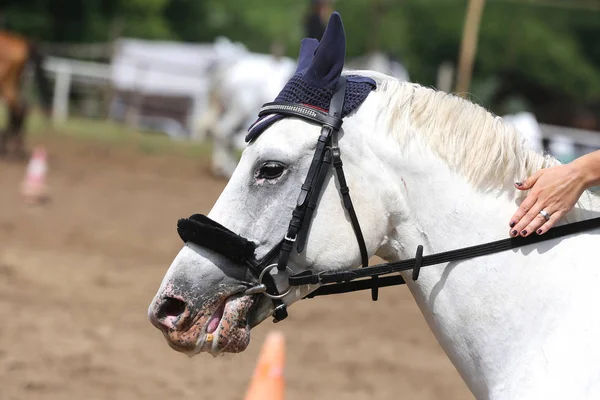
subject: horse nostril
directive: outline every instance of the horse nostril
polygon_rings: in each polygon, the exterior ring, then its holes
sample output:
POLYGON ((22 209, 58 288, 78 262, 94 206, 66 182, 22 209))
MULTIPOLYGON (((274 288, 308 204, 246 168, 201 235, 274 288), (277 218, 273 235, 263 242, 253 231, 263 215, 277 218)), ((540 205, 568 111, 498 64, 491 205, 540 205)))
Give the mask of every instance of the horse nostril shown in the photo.
POLYGON ((186 309, 186 303, 181 300, 171 297, 166 297, 163 301, 158 310, 156 315, 159 320, 164 320, 170 317, 178 317, 184 313, 186 309))

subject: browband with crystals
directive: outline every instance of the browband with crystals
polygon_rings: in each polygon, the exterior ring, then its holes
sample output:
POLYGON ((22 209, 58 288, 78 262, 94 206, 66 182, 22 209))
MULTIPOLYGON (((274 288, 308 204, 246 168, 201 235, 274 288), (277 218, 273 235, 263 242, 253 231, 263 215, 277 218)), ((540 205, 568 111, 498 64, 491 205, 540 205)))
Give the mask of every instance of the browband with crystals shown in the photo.
POLYGON ((311 121, 321 125, 327 125, 333 129, 340 130, 343 121, 339 118, 330 116, 325 112, 313 107, 298 104, 283 102, 272 102, 264 104, 261 108, 258 114, 261 117, 272 114, 276 114, 286 116, 296 117, 311 121))

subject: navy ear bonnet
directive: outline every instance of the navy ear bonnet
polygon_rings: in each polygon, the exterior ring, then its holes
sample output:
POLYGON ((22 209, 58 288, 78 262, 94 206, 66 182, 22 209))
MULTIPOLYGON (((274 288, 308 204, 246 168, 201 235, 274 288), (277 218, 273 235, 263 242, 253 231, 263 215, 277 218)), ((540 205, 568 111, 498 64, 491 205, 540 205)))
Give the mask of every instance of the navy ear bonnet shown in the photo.
MULTIPOLYGON (((334 12, 331 16, 325 32, 320 43, 317 39, 308 38, 302 39, 297 70, 293 76, 287 83, 274 101, 300 104, 327 111, 337 83, 341 75, 345 59, 346 48, 344 28, 339 13, 334 12)), ((348 75, 344 106, 342 113, 342 118, 358 108, 376 86, 375 81, 369 78, 353 75, 348 75)), ((249 142, 257 137, 267 128, 275 122, 285 117, 280 114, 268 114, 260 118, 249 127, 245 140, 249 142)))

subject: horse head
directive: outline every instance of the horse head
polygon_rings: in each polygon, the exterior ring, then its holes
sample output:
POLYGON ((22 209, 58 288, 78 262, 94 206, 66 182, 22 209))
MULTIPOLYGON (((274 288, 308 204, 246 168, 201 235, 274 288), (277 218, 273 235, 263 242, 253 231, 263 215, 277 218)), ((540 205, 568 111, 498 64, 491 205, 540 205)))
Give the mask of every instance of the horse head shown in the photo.
MULTIPOLYGON (((205 351, 213 353, 243 351, 248 343, 250 329, 273 313, 274 303, 261 294, 248 294, 248 289, 256 285, 256 280, 242 256, 231 257, 231 253, 244 246, 250 251, 250 258, 261 260, 281 244, 311 163, 321 131, 321 125, 297 118, 286 118, 276 113, 259 119, 249 130, 247 137, 248 144, 233 175, 208 216, 221 230, 199 229, 198 234, 203 239, 191 240, 184 231, 193 229, 202 217, 191 218, 179 225, 186 243, 173 262, 149 310, 150 319, 164 333, 171 347, 189 353, 205 351), (226 230, 233 232, 244 244, 232 239, 227 246, 219 246, 230 239, 218 233, 226 230), (205 239, 213 236, 218 243, 208 244, 205 239)), ((368 255, 361 254, 352 225, 348 223, 331 170, 327 174, 321 193, 311 201, 319 201, 305 236, 302 251, 292 251, 287 266, 293 273, 308 270, 340 269, 360 264, 364 257, 374 254, 384 230, 371 215, 362 215, 361 222, 368 255)), ((345 34, 339 14, 334 14, 320 43, 312 38, 303 40, 296 72, 278 97, 279 101, 314 103, 311 109, 324 115, 323 108, 327 108, 342 74, 345 55, 345 34)), ((348 76, 345 92, 344 126, 351 127, 340 132, 340 142, 347 142, 348 146, 343 145, 344 164, 356 209, 369 213, 382 201, 369 187, 369 181, 376 179, 377 171, 367 166, 372 160, 361 155, 359 128, 353 120, 357 110, 376 86, 373 80, 358 76, 348 76)), ((318 287, 302 287, 282 297, 281 301, 288 306, 318 287)), ((285 286, 284 275, 273 269, 270 274, 280 287, 285 286)))

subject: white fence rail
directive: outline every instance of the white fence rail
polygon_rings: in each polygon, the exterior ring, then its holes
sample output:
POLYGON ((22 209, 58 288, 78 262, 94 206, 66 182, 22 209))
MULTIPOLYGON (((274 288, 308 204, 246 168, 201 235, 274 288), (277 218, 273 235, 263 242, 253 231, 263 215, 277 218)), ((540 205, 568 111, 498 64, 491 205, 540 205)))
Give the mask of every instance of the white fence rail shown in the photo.
MULTIPOLYGON (((54 79, 54 87, 52 105, 52 117, 55 122, 63 122, 69 117, 69 100, 74 82, 89 85, 95 85, 113 88, 124 86, 121 77, 123 71, 115 69, 114 65, 57 57, 47 57, 44 66, 45 71, 54 79)), ((205 78, 191 90, 189 83, 185 88, 187 92, 180 90, 183 96, 189 96, 193 105, 188 118, 188 126, 190 130, 194 130, 194 125, 199 119, 207 100, 208 90, 208 82, 205 78)), ((177 92, 177 83, 184 79, 198 81, 197 77, 188 77, 176 68, 169 74, 163 65, 159 71, 162 75, 153 78, 160 82, 163 86, 170 87, 175 95, 177 92)), ((148 78, 149 71, 155 73, 147 67, 131 70, 134 66, 128 72, 134 76, 134 81, 144 77, 148 78)), ((140 86, 136 89, 142 95, 147 94, 148 88, 140 86)), ((169 110, 168 105, 164 104, 165 110, 169 110)), ((169 121, 164 121, 166 127, 169 121)), ((132 88, 123 87, 124 90, 132 88)), ((134 118, 140 122, 139 118, 134 118)))
POLYGON ((48 57, 44 66, 45 70, 54 76, 55 80, 52 105, 52 117, 55 122, 61 122, 67 119, 69 114, 69 96, 71 89, 71 85, 73 80, 84 83, 98 83, 107 85, 111 85, 111 69, 110 65, 106 64, 55 57, 48 57))
MULTIPOLYGON (((66 120, 69 114, 69 96, 73 82, 111 86, 113 85, 112 65, 106 64, 55 57, 47 57, 44 69, 55 77, 54 90, 52 108, 53 119, 58 122, 66 120)), ((546 124, 539 124, 543 137, 551 142, 567 142, 593 149, 600 149, 600 132, 584 130, 546 124)), ((194 115, 189 118, 193 120, 202 111, 201 107, 194 107, 194 115)), ((204 99, 195 99, 196 102, 203 103, 204 99)))
POLYGON ((41 43, 41 48, 44 53, 57 55, 62 57, 66 57, 80 59, 110 59, 114 50, 114 44, 111 42, 100 42, 96 43, 41 43))
POLYGON ((587 130, 578 129, 567 127, 544 124, 539 124, 544 138, 551 140, 562 137, 565 137, 578 144, 592 148, 596 148, 600 149, 600 132, 587 130))

